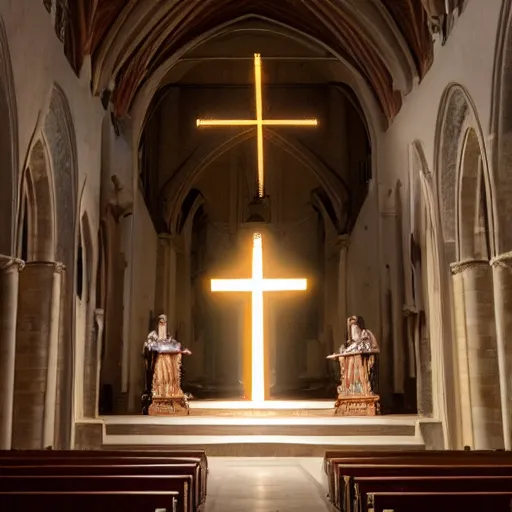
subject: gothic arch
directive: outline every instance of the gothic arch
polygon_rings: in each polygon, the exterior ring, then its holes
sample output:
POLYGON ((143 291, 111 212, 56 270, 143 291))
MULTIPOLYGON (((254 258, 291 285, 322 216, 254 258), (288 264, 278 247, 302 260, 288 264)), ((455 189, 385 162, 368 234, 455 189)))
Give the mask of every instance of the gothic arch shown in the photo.
POLYGON ((43 138, 39 138, 31 147, 23 177, 21 193, 21 204, 18 231, 19 235, 18 244, 18 255, 28 261, 55 261, 56 239, 56 226, 55 195, 53 177, 47 145, 43 138))
MULTIPOLYGON (((282 33, 288 37, 293 36, 308 44, 314 44, 324 49, 337 58, 348 70, 346 82, 355 92, 363 110, 370 129, 370 138, 372 147, 376 146, 378 128, 384 129, 387 125, 380 110, 378 103, 365 79, 342 55, 316 38, 288 25, 260 16, 244 15, 220 25, 211 30, 200 35, 181 48, 164 61, 139 88, 131 100, 131 126, 134 148, 139 146, 146 116, 153 98, 161 84, 163 79, 186 53, 206 43, 213 38, 232 29, 236 24, 251 18, 259 18, 274 25, 274 31, 282 33)), ((118 68, 112 73, 117 76, 118 68)))
POLYGON ((78 171, 75 132, 72 114, 66 95, 59 85, 54 84, 51 93, 49 105, 43 124, 43 132, 51 158, 55 190, 56 229, 57 233, 55 259, 65 265, 62 294, 62 320, 59 343, 58 382, 57 410, 55 424, 56 448, 69 448, 72 442, 73 402, 73 387, 75 348, 75 268, 78 233, 78 210, 77 175, 78 171))
MULTIPOLYGON (((243 142, 255 136, 255 132, 251 130, 246 130, 220 143, 213 143, 206 150, 191 156, 173 175, 162 187, 161 197, 165 203, 172 206, 165 213, 165 219, 170 228, 171 233, 177 233, 178 222, 182 204, 195 179, 210 165, 224 154, 243 142)), ((301 144, 269 129, 264 131, 264 137, 270 142, 281 148, 308 168, 319 180, 329 197, 335 208, 338 224, 343 225, 342 219, 349 196, 348 188, 341 178, 331 169, 321 162, 318 157, 301 144)))
POLYGON ((0 15, 0 119, 2 119, 2 128, 0 132, 0 176, 2 184, 0 188, 0 217, 3 227, 0 231, 0 254, 9 255, 15 255, 17 196, 19 176, 18 137, 18 130, 17 107, 13 74, 8 42, 5 26, 2 18, 0 15))
MULTIPOLYGON (((439 207, 445 250, 445 256, 451 261, 459 260, 459 211, 461 160, 469 127, 473 129, 482 153, 482 164, 489 201, 489 205, 493 205, 492 190, 492 182, 485 150, 485 145, 483 133, 475 105, 468 92, 461 84, 453 83, 446 88, 440 103, 435 142, 436 183, 439 194, 439 207)), ((490 221, 491 233, 493 232, 494 220, 493 208, 489 212, 491 217, 490 221)), ((494 254, 494 241, 491 241, 492 250, 494 254)))
POLYGON ((460 406, 460 430, 462 442, 477 449, 500 448, 503 444, 503 429, 501 421, 500 388, 495 377, 498 373, 496 333, 495 332, 492 271, 489 262, 495 253, 494 238, 495 215, 492 178, 489 167, 483 133, 475 106, 467 90, 459 84, 451 84, 446 90, 441 101, 438 129, 436 136, 436 157, 440 215, 442 224, 445 262, 450 264, 451 277, 445 272, 452 311, 454 328, 451 337, 455 355, 453 368, 457 375, 459 396, 463 397, 460 406), (486 248, 482 252, 482 239, 486 248))
POLYGON ((489 182, 490 193, 495 200, 492 213, 495 220, 493 228, 495 250, 497 255, 508 252, 512 250, 512 230, 508 228, 512 222, 512 210, 508 204, 512 195, 512 174, 510 170, 512 163, 512 68, 510 64, 512 57, 512 0, 503 0, 497 36, 493 83, 492 106, 492 111, 490 131, 493 135, 493 152, 493 180, 489 182))
POLYGON ((429 168, 421 141, 414 141, 411 145, 410 161, 411 175, 414 190, 411 202, 412 215, 416 218, 413 221, 424 224, 419 228, 424 231, 416 234, 424 239, 419 244, 425 250, 421 260, 425 290, 424 296, 430 341, 431 375, 426 377, 429 381, 421 383, 424 388, 420 391, 432 400, 431 409, 432 414, 443 422, 443 432, 445 448, 457 446, 457 412, 454 407, 448 407, 448 403, 455 404, 456 386, 454 374, 454 356, 451 345, 445 342, 452 336, 451 311, 451 302, 446 299, 450 291, 446 284, 442 246, 442 230, 437 208, 436 188, 433 176, 429 168))

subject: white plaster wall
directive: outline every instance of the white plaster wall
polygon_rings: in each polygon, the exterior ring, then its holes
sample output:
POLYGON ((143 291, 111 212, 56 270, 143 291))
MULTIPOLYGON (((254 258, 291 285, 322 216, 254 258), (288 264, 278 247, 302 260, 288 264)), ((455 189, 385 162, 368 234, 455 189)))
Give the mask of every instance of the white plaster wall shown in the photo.
MULTIPOLYGON (((42 123, 49 104, 51 91, 54 83, 58 84, 66 95, 74 122, 77 152, 78 172, 78 199, 82 198, 81 204, 76 206, 79 217, 84 211, 88 213, 93 240, 95 244, 99 218, 101 143, 101 124, 103 112, 99 99, 91 96, 89 86, 89 78, 86 71, 81 79, 77 78, 64 55, 63 46, 57 37, 51 23, 51 18, 41 2, 33 0, 0 0, 0 13, 5 23, 10 49, 18 111, 19 143, 19 158, 20 166, 18 180, 21 180, 21 172, 26 162, 28 151, 33 138, 39 128, 38 122, 42 123)), ((75 411, 75 416, 81 412, 81 404, 83 376, 83 345, 85 330, 85 308, 79 306, 77 310, 76 327, 75 398, 80 404, 75 411)))
POLYGON ((138 410, 140 403, 140 396, 143 386, 143 370, 142 349, 148 333, 148 326, 149 314, 154 308, 156 278, 162 278, 156 274, 158 238, 145 204, 141 192, 137 189, 135 197, 133 225, 133 230, 136 243, 134 243, 132 256, 133 260, 131 307, 131 322, 130 337, 128 341, 130 349, 129 386, 128 406, 130 411, 138 410))
MULTIPOLYGON (((436 174, 434 151, 437 117, 442 95, 448 85, 455 82, 462 84, 468 91, 475 104, 483 131, 489 144, 489 133, 494 55, 501 0, 469 1, 465 10, 459 19, 446 45, 442 46, 436 41, 434 63, 424 79, 404 100, 404 106, 386 133, 379 134, 374 152, 375 170, 374 180, 379 192, 379 204, 381 212, 385 194, 390 188, 394 188, 398 180, 405 184, 408 179, 408 146, 417 139, 422 143, 430 171, 436 174)), ((360 280, 364 281, 371 264, 360 265, 361 258, 374 261, 373 266, 379 265, 379 272, 384 278, 386 260, 394 258, 393 249, 385 240, 380 240, 380 258, 377 251, 368 251, 379 234, 380 221, 371 205, 374 199, 369 195, 359 216, 351 237, 349 253, 349 310, 359 314, 367 313, 368 317, 368 327, 372 328, 373 310, 375 303, 366 303, 366 289, 355 285, 360 280)), ((408 197, 402 193, 402 210, 404 217, 408 216, 409 208, 408 197)))
POLYGON ((365 324, 380 340, 380 306, 379 283, 379 267, 378 248, 379 236, 378 225, 375 221, 377 215, 376 188, 371 185, 370 190, 361 210, 355 226, 351 233, 347 257, 347 315, 361 315, 365 320, 365 324))
MULTIPOLYGON (((453 83, 458 83, 465 87, 474 102, 486 141, 486 150, 490 150, 490 128, 493 70, 497 31, 502 0, 473 0, 468 2, 466 9, 458 20, 445 47, 436 41, 434 63, 421 84, 417 84, 409 95, 405 98, 403 107, 387 132, 378 135, 373 155, 375 171, 375 179, 379 194, 379 212, 383 211, 387 191, 394 188, 398 181, 405 185, 408 180, 408 146, 416 140, 422 143, 429 169, 437 182, 437 172, 435 158, 436 127, 441 98, 447 87, 453 83)), ((376 235, 382 235, 382 219, 370 205, 370 196, 360 214, 352 235, 349 255, 349 307, 362 308, 355 313, 368 315, 368 328, 375 328, 370 320, 371 313, 366 313, 366 288, 355 291, 357 279, 364 283, 366 267, 359 263, 350 265, 351 262, 364 260, 366 246, 371 247, 376 235)), ((374 265, 378 265, 378 275, 373 277, 378 281, 384 282, 386 270, 385 266, 388 261, 399 261, 396 249, 380 236, 379 251, 374 253, 374 265)), ((409 199, 402 188, 402 216, 407 219, 409 213, 409 199)), ((450 347, 454 340, 432 340, 432 345, 450 347)), ((448 407, 455 407, 448 397, 448 407)), ((439 389, 446 391, 444 383, 439 389)), ((383 329, 380 323, 378 333, 383 329)), ((375 307, 372 300, 370 308, 375 307)), ((453 367, 447 370, 453 372, 453 367)))

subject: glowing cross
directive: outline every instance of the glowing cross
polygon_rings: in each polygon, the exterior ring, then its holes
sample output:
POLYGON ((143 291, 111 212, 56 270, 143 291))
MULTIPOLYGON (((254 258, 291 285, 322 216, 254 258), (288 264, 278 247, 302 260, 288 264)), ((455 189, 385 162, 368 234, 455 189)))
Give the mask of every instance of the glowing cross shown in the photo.
POLYGON ((258 195, 261 199, 264 195, 264 158, 263 135, 263 126, 317 126, 319 122, 315 119, 291 120, 292 119, 272 120, 263 119, 263 106, 261 60, 260 54, 254 54, 254 61, 255 87, 256 119, 242 120, 211 120, 197 119, 197 127, 207 127, 246 126, 256 126, 257 130, 257 139, 258 179, 258 195))
POLYGON ((280 291, 301 291, 307 289, 307 279, 263 279, 263 268, 262 237, 260 233, 255 233, 253 238, 252 275, 251 279, 211 279, 211 292, 250 292, 252 296, 252 344, 251 351, 252 385, 252 392, 251 401, 265 401, 265 360, 263 292, 280 291))

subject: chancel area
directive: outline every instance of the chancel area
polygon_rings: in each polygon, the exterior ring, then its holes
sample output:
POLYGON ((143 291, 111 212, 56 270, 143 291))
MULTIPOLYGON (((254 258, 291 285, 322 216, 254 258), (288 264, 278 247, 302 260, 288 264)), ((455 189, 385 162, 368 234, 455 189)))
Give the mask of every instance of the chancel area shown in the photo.
POLYGON ((291 488, 303 488, 306 510, 444 510, 433 495, 443 493, 445 505, 500 511, 510 501, 512 366, 512 272, 511 67, 512 0, 75 0, 0 0, 0 476, 0 499, 8 498, 11 510, 39 506, 54 510, 85 507, 214 511, 286 509, 291 488), (280 481, 282 494, 246 490, 256 475, 264 489, 280 481), (145 478, 161 462, 162 487, 148 488, 145 478), (68 496, 66 474, 78 477, 68 496), (238 484, 228 486, 223 475, 231 475, 238 484), (209 469, 212 488, 206 501, 209 469))

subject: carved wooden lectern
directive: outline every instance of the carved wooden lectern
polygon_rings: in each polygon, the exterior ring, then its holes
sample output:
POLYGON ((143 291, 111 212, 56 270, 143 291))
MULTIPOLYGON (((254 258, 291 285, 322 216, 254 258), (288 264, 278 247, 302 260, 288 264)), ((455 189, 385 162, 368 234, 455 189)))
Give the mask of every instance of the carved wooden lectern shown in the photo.
POLYGON ((152 350, 145 350, 144 354, 146 367, 145 390, 142 396, 142 414, 148 414, 152 416, 165 416, 172 415, 178 412, 183 412, 189 415, 189 406, 187 397, 183 392, 181 388, 181 353, 158 353, 152 350))
POLYGON ((335 406, 335 414, 340 414, 344 416, 374 416, 380 414, 380 397, 378 394, 378 353, 374 352, 354 352, 346 354, 337 354, 340 366, 340 384, 338 387, 338 394, 335 406))

